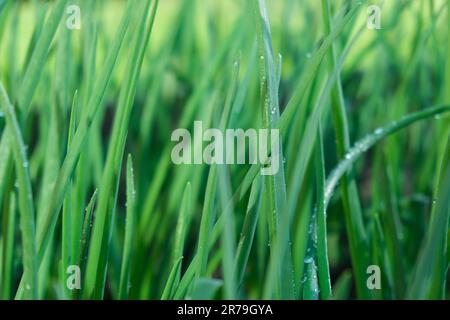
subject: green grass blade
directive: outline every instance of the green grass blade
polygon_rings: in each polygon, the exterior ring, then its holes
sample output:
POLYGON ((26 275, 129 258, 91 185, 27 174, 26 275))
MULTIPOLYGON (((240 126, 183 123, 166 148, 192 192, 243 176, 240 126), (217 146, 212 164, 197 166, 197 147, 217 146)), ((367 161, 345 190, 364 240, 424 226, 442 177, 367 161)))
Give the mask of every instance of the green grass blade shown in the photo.
MULTIPOLYGON (((450 170, 445 170, 442 174, 442 181, 439 187, 437 197, 435 209, 435 213, 430 222, 429 228, 426 234, 422 248, 418 257, 414 272, 407 290, 407 299, 425 299, 429 289, 432 284, 433 273, 435 270, 435 265, 429 262, 436 261, 438 255, 446 254, 445 244, 443 247, 443 242, 447 241, 446 237, 448 232, 448 226, 450 214, 450 170)), ((447 145, 447 152, 449 149, 449 145, 447 145)))
POLYGON ((11 137, 11 144, 14 157, 19 190, 19 198, 20 222, 23 246, 23 263, 25 279, 25 285, 24 283, 25 293, 24 298, 29 299, 37 299, 38 289, 38 279, 37 274, 38 266, 37 261, 36 236, 34 212, 33 196, 29 172, 29 164, 26 153, 26 150, 22 135, 17 117, 2 84, 0 82, 0 104, 6 119, 8 131, 11 137))
POLYGON ((437 107, 430 107, 418 112, 413 113, 404 117, 385 126, 377 129, 372 133, 357 141, 353 147, 349 149, 345 157, 339 163, 333 171, 331 172, 326 181, 325 194, 325 204, 328 205, 335 189, 340 179, 353 164, 369 149, 381 140, 419 121, 431 118, 437 115, 450 112, 450 106, 439 106, 437 107))
POLYGON ((231 185, 227 167, 224 165, 218 165, 218 178, 219 186, 218 190, 221 207, 223 211, 224 223, 224 228, 223 228, 221 241, 223 254, 222 255, 222 268, 224 283, 224 295, 225 299, 236 299, 237 295, 236 272, 234 267, 235 263, 235 255, 236 249, 234 209, 228 205, 228 201, 231 197, 231 185))
MULTIPOLYGON (((69 290, 66 285, 66 271, 68 267, 76 262, 76 257, 73 251, 74 246, 73 245, 74 238, 73 229, 73 214, 74 216, 73 207, 73 194, 71 189, 66 195, 63 202, 62 223, 61 265, 60 276, 62 292, 68 297, 71 295, 69 290)), ((77 104, 77 93, 75 93, 71 110, 71 117, 69 123, 69 131, 67 137, 67 147, 70 148, 75 130, 76 114, 75 107, 77 104)), ((52 168, 52 185, 46 189, 52 192, 53 184, 57 177, 54 169, 59 167, 59 162, 54 166, 52 168)), ((53 139, 58 136, 56 131, 49 134, 49 139, 53 139)), ((51 142, 48 146, 55 145, 59 145, 51 142)), ((46 199, 46 204, 48 203, 50 199, 46 199)), ((72 186, 72 180, 70 183, 70 189, 72 186)), ((41 224, 39 222, 38 227, 38 231, 41 224)), ((60 99, 62 102, 61 94, 60 99)))
MULTIPOLYGON (((350 175, 343 176, 342 189, 342 197, 344 213, 349 241, 352 261, 355 272, 355 278, 357 287, 358 295, 363 298, 369 297, 365 283, 366 276, 363 269, 365 265, 368 265, 366 257, 367 248, 366 247, 366 234, 363 222, 360 202, 355 182, 350 175)), ((350 146, 350 138, 343 92, 339 73, 335 85, 331 93, 333 121, 335 131, 337 151, 337 157, 342 158, 350 146)), ((330 0, 322 0, 322 12, 323 10, 325 32, 330 34, 332 21, 330 0)), ((334 43, 328 55, 330 73, 332 73, 336 63, 336 47, 334 43)))
MULTIPOLYGON (((174 245, 172 259, 173 265, 175 265, 178 260, 183 257, 184 247, 188 230, 189 222, 192 212, 192 203, 191 184, 188 182, 186 186, 181 204, 181 207, 175 233, 174 245)), ((181 275, 177 274, 177 281, 180 281, 180 276, 181 275)))
MULTIPOLYGON (((279 120, 280 116, 278 90, 279 85, 280 73, 275 66, 274 53, 272 45, 272 39, 265 0, 254 0, 254 10, 257 23, 257 31, 259 47, 260 61, 260 95, 262 110, 262 124, 264 128, 273 128, 274 124, 279 120)), ((271 162, 277 161, 280 167, 277 173, 267 178, 266 191, 269 202, 269 242, 274 243, 277 236, 281 216, 287 214, 287 196, 283 161, 284 157, 281 142, 276 154, 271 154, 271 162)), ((290 248, 289 246, 284 246, 288 252, 281 251, 279 256, 275 256, 275 252, 271 249, 271 259, 278 260, 276 274, 274 296, 293 299, 295 290, 295 283, 293 280, 293 273, 290 248), (281 270, 282 265, 287 269, 281 270)), ((289 227, 283 230, 287 232, 284 240, 290 242, 289 227)), ((272 248, 277 247, 273 244, 272 248)), ((281 64, 278 69, 281 70, 281 64)))
POLYGON ((330 299, 332 294, 328 256, 327 241, 327 232, 326 213, 324 197, 325 199, 325 169, 323 145, 322 130, 320 127, 319 129, 318 135, 319 137, 316 144, 316 154, 315 158, 316 170, 317 196, 317 256, 320 292, 320 297, 323 299, 330 299))
MULTIPOLYGON (((86 266, 88 255, 88 251, 91 234, 93 222, 94 207, 96 203, 97 199, 98 189, 96 189, 92 195, 90 200, 85 210, 83 220, 82 231, 80 239, 80 252, 77 265, 80 267, 80 271, 82 276, 83 281, 85 277, 86 266)), ((80 297, 80 293, 78 291, 75 295, 76 298, 80 297)))
POLYGON ((130 274, 132 259, 132 250, 135 236, 136 224, 136 214, 135 209, 136 205, 134 179, 133 167, 131 155, 129 153, 127 163, 127 212, 124 246, 122 260, 122 264, 120 280, 119 294, 119 298, 123 300, 128 298, 129 290, 129 284, 130 274))
POLYGON ((254 182, 251 189, 245 217, 236 253, 236 275, 238 283, 238 286, 242 285, 244 278, 245 272, 253 242, 261 207, 262 193, 262 180, 258 175, 254 182))
POLYGON ((310 257, 305 260, 306 267, 305 274, 305 282, 303 292, 303 299, 306 300, 318 300, 319 298, 319 287, 317 273, 317 267, 316 267, 314 259, 310 257))
POLYGON ((1 299, 6 300, 13 298, 13 291, 12 291, 14 272, 14 261, 13 256, 14 252, 15 238, 16 211, 16 198, 13 192, 8 202, 6 198, 3 205, 2 236, 3 234, 2 247, 2 261, 1 276, 0 280, 1 284, 1 299))
POLYGON ((161 300, 165 300, 172 299, 173 297, 173 293, 174 293, 179 281, 175 280, 179 277, 179 274, 181 269, 181 265, 183 258, 184 257, 179 257, 174 263, 165 286, 163 293, 161 297, 161 300))
POLYGON ((435 195, 436 197, 433 201, 433 211, 423 245, 417 260, 413 276, 407 290, 407 299, 425 299, 428 294, 437 299, 441 299, 443 294, 445 281, 438 287, 433 281, 435 277, 444 279, 447 273, 448 267, 446 259, 447 247, 447 238, 450 213, 450 168, 449 164, 450 158, 450 138, 445 148, 444 158, 443 157, 435 195), (439 268, 436 273, 436 267, 441 267, 439 268))

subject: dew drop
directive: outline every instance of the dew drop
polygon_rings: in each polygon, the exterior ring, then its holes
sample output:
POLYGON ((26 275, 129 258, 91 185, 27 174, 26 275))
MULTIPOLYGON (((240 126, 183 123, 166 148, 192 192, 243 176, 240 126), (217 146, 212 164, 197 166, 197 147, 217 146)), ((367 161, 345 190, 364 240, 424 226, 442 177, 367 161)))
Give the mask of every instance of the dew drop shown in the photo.
POLYGON ((309 264, 313 262, 313 258, 311 257, 307 257, 304 259, 304 263, 309 264))

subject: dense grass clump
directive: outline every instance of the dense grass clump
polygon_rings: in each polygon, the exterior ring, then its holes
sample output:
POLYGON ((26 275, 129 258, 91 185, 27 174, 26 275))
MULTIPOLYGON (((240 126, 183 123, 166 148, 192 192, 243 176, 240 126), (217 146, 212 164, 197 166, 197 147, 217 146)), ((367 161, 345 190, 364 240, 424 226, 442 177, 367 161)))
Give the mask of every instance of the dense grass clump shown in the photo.
POLYGON ((450 187, 450 1, 438 0, 355 1, 349 0, 127 0, 82 0, 26 1, 0 0, 0 299, 444 299, 448 298, 450 187), (281 147, 271 154, 282 162, 274 175, 262 175, 268 164, 175 164, 172 160, 172 132, 179 128, 194 129, 194 121, 202 121, 204 128, 233 129, 277 129, 281 136, 281 147), (371 28, 373 20, 379 18, 380 28, 371 28))

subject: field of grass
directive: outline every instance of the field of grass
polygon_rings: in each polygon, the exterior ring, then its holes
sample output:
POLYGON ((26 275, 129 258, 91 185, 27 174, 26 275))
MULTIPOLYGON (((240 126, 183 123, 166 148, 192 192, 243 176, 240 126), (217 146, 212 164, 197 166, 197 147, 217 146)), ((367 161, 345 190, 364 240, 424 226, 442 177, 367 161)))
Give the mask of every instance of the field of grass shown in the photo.
POLYGON ((447 283, 449 267, 450 153, 450 0, 52 0, 0 0, 0 299, 449 299, 447 283), (179 127, 193 131, 194 121, 202 121, 204 128, 271 129, 280 131, 282 147, 270 156, 280 158, 281 168, 273 175, 261 175, 266 164, 173 164, 171 133, 179 127), (380 8, 381 29, 368 28, 369 5, 380 8), (68 27, 75 15, 67 7, 79 8, 80 28, 68 27))

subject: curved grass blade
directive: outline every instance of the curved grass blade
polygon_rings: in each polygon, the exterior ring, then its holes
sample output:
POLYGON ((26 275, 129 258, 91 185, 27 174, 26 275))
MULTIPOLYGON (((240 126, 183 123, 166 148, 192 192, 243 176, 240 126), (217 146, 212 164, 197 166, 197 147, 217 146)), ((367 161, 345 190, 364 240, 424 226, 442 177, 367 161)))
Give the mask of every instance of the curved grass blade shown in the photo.
POLYGON ((428 119, 437 115, 450 112, 450 106, 439 106, 435 107, 427 108, 421 111, 413 113, 404 117, 385 126, 377 129, 372 133, 361 139, 350 149, 345 156, 327 178, 325 188, 325 206, 327 207, 335 189, 339 181, 346 172, 355 162, 363 154, 381 140, 415 123, 422 120, 428 119))
POLYGON ((24 284, 25 291, 24 298, 29 299, 37 299, 38 293, 38 279, 37 272, 38 268, 36 246, 34 209, 32 189, 29 173, 29 168, 25 145, 23 139, 18 120, 4 88, 0 82, 0 106, 3 111, 6 120, 8 133, 10 134, 12 151, 14 156, 17 177, 19 189, 19 197, 20 223, 22 236, 23 250, 24 284))

